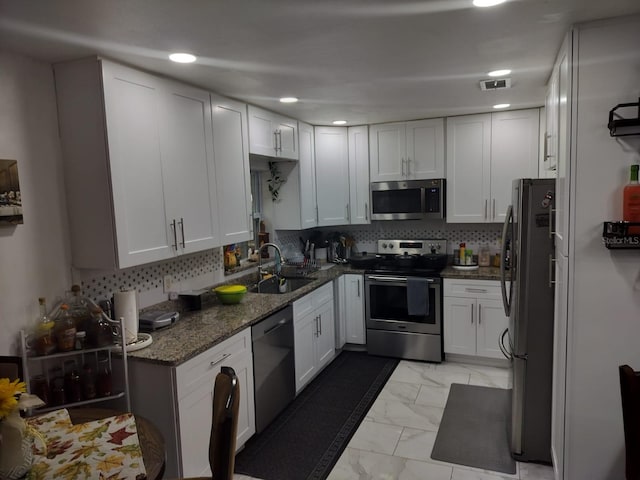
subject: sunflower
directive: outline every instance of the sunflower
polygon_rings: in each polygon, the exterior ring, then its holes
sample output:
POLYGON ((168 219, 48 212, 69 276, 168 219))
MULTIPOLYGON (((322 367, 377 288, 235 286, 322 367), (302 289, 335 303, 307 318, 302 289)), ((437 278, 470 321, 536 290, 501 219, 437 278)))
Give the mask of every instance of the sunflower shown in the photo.
POLYGON ((8 416, 17 407, 19 394, 26 392, 26 386, 24 382, 20 382, 18 379, 11 381, 7 378, 0 378, 0 420, 8 416))

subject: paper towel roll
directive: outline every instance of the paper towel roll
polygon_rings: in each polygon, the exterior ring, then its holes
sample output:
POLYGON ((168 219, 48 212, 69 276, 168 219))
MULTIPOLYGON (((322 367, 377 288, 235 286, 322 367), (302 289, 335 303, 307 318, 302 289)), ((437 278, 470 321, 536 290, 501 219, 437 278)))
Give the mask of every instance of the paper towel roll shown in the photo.
POLYGON ((137 341, 138 335, 138 320, 137 297, 135 289, 130 291, 118 292, 114 292, 114 315, 116 320, 124 317, 125 339, 127 344, 137 341))

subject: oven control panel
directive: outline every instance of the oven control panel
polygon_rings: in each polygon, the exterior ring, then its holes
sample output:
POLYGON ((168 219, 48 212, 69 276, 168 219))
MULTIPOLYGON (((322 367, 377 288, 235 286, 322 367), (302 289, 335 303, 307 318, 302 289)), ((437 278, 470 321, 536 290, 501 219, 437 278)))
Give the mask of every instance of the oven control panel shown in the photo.
POLYGON ((414 255, 437 254, 447 254, 447 239, 428 239, 414 240, 378 240, 378 254, 401 254, 414 255))

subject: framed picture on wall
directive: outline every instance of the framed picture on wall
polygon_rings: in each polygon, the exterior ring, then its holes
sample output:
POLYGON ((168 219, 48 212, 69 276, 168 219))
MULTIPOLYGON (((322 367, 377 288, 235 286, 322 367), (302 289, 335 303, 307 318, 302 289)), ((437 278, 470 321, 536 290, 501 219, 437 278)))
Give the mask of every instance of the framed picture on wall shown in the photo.
POLYGON ((21 193, 19 185, 18 164, 16 160, 4 159, 0 159, 0 226, 23 224, 21 193))

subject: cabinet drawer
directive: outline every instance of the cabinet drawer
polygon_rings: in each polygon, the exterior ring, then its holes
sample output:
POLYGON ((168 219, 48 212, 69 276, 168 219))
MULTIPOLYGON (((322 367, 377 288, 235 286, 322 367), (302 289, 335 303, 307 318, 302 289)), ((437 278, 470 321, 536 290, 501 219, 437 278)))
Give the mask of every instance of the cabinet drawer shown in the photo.
POLYGON ((500 282, 493 280, 460 280, 444 279, 443 296, 467 297, 493 299, 502 299, 500 282))
POLYGON ((330 282, 320 287, 313 292, 314 297, 313 300, 313 306, 317 308, 318 306, 322 305, 327 302, 333 301, 333 284, 334 283, 330 282))
POLYGON ((212 383, 221 366, 227 364, 232 361, 238 356, 248 351, 251 352, 251 329, 248 328, 243 331, 215 346, 207 351, 184 363, 176 368, 176 385, 178 398, 181 398, 203 385, 205 383, 212 383))
POLYGON ((301 319, 314 310, 314 304, 313 302, 315 291, 314 291, 297 300, 293 303, 293 307, 294 321, 301 319))

